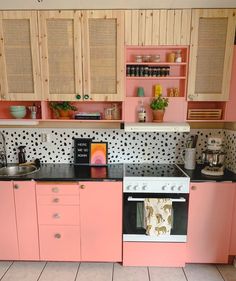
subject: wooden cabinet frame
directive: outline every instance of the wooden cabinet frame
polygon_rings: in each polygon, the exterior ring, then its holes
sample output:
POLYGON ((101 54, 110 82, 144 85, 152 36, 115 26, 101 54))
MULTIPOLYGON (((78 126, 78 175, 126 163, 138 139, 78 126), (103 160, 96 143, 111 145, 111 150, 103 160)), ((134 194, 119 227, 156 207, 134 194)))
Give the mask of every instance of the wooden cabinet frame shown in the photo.
POLYGON ((191 42, 189 71, 188 96, 188 100, 197 101, 224 101, 228 100, 230 83, 231 75, 231 70, 233 54, 233 45, 235 33, 236 18, 235 14, 235 10, 225 9, 197 9, 192 11, 192 23, 191 42), (226 38, 225 47, 225 55, 224 60, 223 73, 222 88, 220 93, 209 93, 211 94, 203 93, 195 93, 196 78, 198 49, 198 38, 199 22, 200 18, 227 18, 228 22, 226 38))
POLYGON ((39 14, 39 18, 40 26, 39 24, 41 38, 40 39, 40 48, 42 67, 42 76, 43 98, 46 100, 64 100, 69 101, 78 100, 75 96, 79 94, 82 98, 83 94, 82 81, 82 66, 81 43, 81 11, 40 11, 39 14), (73 27, 74 35, 73 33, 74 55, 74 73, 75 93, 61 94, 54 93, 50 93, 49 88, 50 79, 49 76, 49 68, 48 49, 47 36, 48 38, 46 22, 49 19, 69 19, 73 20, 73 27))
POLYGON ((83 25, 82 29, 83 47, 83 72, 84 94, 89 96, 89 98, 95 101, 123 101, 124 85, 124 12, 120 11, 114 11, 110 10, 100 11, 83 11, 83 25), (117 49, 116 53, 117 57, 117 66, 116 73, 117 77, 116 93, 112 94, 107 94, 104 88, 104 94, 91 93, 91 87, 90 64, 90 56, 89 51, 90 47, 89 36, 89 24, 88 26, 89 19, 116 19, 117 23, 117 49))
POLYGON ((38 36, 38 31, 37 12, 33 11, 4 11, 0 13, 0 54, 1 52, 0 61, 0 72, 2 77, 0 78, 1 88, 1 98, 4 100, 41 100, 41 88, 40 65, 39 59, 38 36), (20 19, 24 19, 29 20, 30 26, 30 38, 32 62, 33 78, 33 83, 34 91, 31 93, 13 93, 9 92, 8 86, 7 75, 7 70, 5 56, 4 37, 2 21, 5 20, 12 20, 20 19))

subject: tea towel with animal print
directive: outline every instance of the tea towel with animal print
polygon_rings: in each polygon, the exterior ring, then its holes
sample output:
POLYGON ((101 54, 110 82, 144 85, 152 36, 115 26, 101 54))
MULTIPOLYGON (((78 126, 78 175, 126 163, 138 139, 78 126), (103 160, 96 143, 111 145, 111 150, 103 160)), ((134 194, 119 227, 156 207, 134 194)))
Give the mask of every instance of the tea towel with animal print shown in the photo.
POLYGON ((149 235, 170 235, 171 228, 172 224, 172 203, 171 199, 163 198, 147 198, 144 200, 145 214, 145 218, 146 234, 149 235))

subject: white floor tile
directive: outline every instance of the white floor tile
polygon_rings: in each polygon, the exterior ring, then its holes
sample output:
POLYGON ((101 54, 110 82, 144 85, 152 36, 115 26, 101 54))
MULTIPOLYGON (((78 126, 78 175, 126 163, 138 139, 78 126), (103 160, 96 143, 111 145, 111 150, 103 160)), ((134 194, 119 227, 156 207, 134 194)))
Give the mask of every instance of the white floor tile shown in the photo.
POLYGON ((217 266, 223 277, 225 281, 236 281, 236 268, 234 266, 230 265, 219 265, 217 266))
POLYGON ((223 279, 221 275, 215 265, 197 264, 189 264, 184 267, 184 270, 188 281, 223 281, 223 279))
POLYGON ((41 275, 39 281, 73 281, 75 280, 79 265, 79 263, 71 262, 48 262, 41 275))
POLYGON ((81 263, 79 269, 76 281, 112 281, 113 265, 113 263, 81 263))
POLYGON ((114 266, 114 270, 113 281, 149 281, 148 272, 148 271, 147 267, 124 267, 119 264, 115 264, 114 266))
POLYGON ((150 280, 153 281, 186 281, 185 275, 182 268, 175 268, 157 267, 151 267, 149 268, 150 276, 150 280))
POLYGON ((1 281, 37 281, 45 265, 45 262, 14 262, 1 281))
POLYGON ((0 278, 2 278, 2 277, 10 266, 11 266, 12 262, 2 261, 0 263, 0 278))

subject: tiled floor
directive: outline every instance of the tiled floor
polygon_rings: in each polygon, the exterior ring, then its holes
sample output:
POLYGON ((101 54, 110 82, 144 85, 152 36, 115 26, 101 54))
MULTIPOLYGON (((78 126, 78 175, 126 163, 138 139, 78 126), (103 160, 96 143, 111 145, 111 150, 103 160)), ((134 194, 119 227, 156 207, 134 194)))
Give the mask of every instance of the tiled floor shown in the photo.
POLYGON ((184 268, 139 267, 123 267, 119 264, 105 263, 85 263, 51 262, 0 262, 0 280, 3 281, 236 281, 236 268, 229 265, 221 265, 217 266, 211 265, 193 264, 189 264, 184 268))

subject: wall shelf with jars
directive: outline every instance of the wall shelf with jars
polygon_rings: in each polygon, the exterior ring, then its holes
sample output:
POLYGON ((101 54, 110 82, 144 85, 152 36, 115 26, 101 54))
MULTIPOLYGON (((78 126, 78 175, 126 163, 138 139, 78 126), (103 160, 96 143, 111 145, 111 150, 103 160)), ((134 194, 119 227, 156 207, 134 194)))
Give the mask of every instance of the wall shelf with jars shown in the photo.
POLYGON ((152 115, 150 107, 150 103, 155 95, 155 89, 157 85, 160 85, 162 89, 162 96, 169 98, 169 104, 165 111, 164 121, 171 122, 180 122, 186 120, 187 105, 186 96, 186 91, 188 72, 188 64, 189 50, 188 46, 126 46, 126 59, 125 63, 126 69, 126 89, 124 111, 125 109, 125 120, 128 122, 138 122, 137 111, 141 102, 146 109, 147 113, 146 122, 152 122, 152 115))

